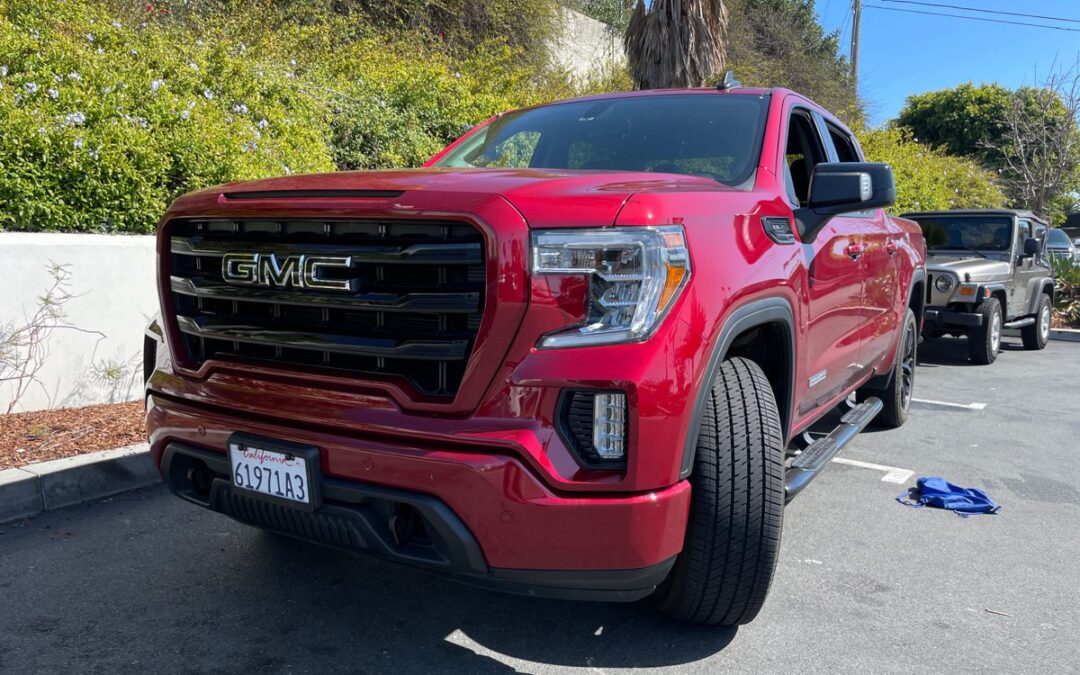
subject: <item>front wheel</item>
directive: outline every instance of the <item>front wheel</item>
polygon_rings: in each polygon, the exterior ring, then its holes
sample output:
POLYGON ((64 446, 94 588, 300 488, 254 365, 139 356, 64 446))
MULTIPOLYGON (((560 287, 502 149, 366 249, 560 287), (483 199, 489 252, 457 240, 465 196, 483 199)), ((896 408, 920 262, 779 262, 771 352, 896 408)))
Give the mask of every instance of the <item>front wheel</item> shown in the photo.
POLYGON ((783 435, 777 405, 765 374, 755 362, 737 356, 722 363, 713 384, 700 425, 691 481, 691 503, 684 546, 671 573, 655 594, 656 606, 669 617, 691 623, 726 627, 750 622, 759 613, 768 592, 779 551, 784 503, 783 470, 783 435))
POLYGON ((1051 327, 1052 311, 1051 300, 1049 296, 1043 293, 1040 300, 1039 310, 1036 314, 1035 324, 1021 328, 1021 335, 1024 348, 1028 350, 1039 350, 1044 349, 1048 341, 1051 327))
POLYGON ((977 308, 977 312, 982 315, 982 324, 971 329, 968 335, 970 359, 975 363, 984 365, 993 363, 996 359, 999 351, 1002 329, 1002 310, 999 301, 992 297, 983 301, 977 308))

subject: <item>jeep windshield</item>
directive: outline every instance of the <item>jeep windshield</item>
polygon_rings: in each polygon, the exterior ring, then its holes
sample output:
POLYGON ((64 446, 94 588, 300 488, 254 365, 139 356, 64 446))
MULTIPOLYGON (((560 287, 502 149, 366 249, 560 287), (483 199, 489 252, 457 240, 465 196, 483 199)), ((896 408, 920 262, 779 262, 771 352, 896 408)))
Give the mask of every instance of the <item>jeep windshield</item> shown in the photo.
POLYGON ((443 167, 576 169, 687 174, 710 178, 733 187, 748 183, 757 167, 768 106, 768 97, 743 95, 675 94, 638 96, 563 103, 508 113, 475 133, 434 164, 443 167))
POLYGON ((962 215, 964 216, 921 216, 917 220, 923 231, 929 251, 981 251, 1004 252, 1011 250, 1013 223, 1009 216, 962 215))

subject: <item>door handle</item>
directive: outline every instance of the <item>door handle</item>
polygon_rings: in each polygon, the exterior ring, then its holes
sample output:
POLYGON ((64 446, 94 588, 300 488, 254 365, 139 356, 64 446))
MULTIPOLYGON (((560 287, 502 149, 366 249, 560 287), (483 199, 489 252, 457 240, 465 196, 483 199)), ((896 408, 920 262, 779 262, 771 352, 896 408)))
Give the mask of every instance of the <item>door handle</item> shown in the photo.
POLYGON ((888 255, 892 256, 898 251, 898 247, 895 241, 891 240, 887 242, 885 249, 888 255))
POLYGON ((856 260, 862 255, 863 251, 863 247, 861 244, 852 242, 843 250, 852 260, 856 260))

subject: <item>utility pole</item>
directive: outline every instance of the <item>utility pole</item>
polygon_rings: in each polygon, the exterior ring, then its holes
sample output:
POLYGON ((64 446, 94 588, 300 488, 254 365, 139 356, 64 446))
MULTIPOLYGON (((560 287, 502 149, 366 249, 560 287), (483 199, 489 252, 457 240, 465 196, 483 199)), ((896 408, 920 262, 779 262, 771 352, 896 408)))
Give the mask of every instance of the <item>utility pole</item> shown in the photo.
POLYGON ((851 59, 851 63, 855 93, 857 94, 858 89, 859 67, 858 69, 861 14, 861 0, 853 0, 852 5, 852 30, 850 51, 851 59))

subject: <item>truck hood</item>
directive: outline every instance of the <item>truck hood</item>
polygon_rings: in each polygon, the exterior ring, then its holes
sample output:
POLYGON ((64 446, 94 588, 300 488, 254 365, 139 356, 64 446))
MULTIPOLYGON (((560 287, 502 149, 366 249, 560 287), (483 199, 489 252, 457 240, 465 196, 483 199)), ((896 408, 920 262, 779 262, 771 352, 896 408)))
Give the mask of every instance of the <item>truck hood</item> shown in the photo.
POLYGON ((510 202, 525 218, 531 227, 606 226, 613 224, 621 207, 631 195, 642 192, 699 191, 731 192, 737 190, 707 178, 677 174, 541 169, 481 169, 425 168, 421 169, 330 173, 291 176, 221 185, 194 193, 205 196, 207 192, 228 195, 243 193, 279 193, 282 198, 293 192, 309 193, 324 191, 431 192, 496 194, 510 202))
POLYGON ((931 273, 935 271, 950 271, 958 275, 961 281, 983 282, 1003 279, 1009 276, 1011 269, 1010 264, 1005 261, 975 257, 956 257, 949 255, 931 254, 927 261, 927 271, 931 273))

